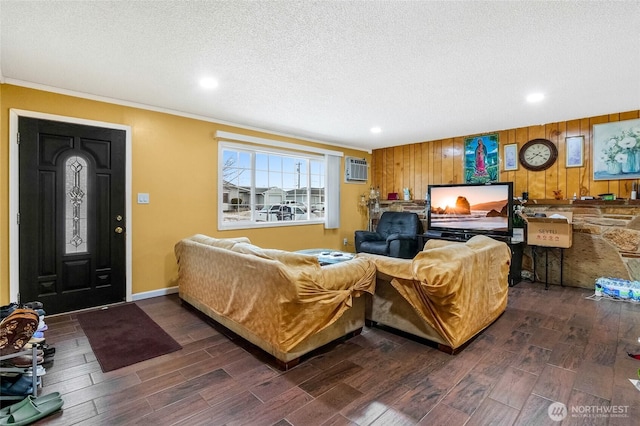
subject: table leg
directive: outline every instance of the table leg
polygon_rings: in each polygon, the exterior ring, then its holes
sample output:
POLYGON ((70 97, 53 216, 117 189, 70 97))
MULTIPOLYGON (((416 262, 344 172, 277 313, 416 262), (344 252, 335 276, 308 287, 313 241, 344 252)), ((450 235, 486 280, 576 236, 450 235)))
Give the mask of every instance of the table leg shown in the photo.
POLYGON ((548 290, 549 286, 548 281, 548 248, 545 248, 545 290, 548 290))
POLYGON ((560 248, 560 284, 562 288, 563 286, 563 261, 564 249, 562 248, 560 248))
POLYGON ((536 282, 536 256, 536 248, 537 247, 533 246, 531 248, 533 264, 533 273, 532 282, 536 282))

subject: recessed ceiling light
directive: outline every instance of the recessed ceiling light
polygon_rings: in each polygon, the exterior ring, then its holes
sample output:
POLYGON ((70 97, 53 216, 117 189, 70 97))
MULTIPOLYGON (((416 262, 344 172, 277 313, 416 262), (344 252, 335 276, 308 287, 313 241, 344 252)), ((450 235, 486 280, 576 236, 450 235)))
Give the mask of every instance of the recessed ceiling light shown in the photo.
POLYGON ((376 133, 381 133, 382 129, 379 127, 373 127, 370 129, 371 133, 378 134, 376 133))
POLYGON ((202 78, 200 81, 200 86, 205 89, 214 89, 218 87, 218 82, 215 78, 205 77, 207 78, 202 78))
POLYGON ((540 93, 533 93, 529 95, 528 95, 526 99, 528 102, 533 103, 542 101, 544 98, 544 94, 540 93))

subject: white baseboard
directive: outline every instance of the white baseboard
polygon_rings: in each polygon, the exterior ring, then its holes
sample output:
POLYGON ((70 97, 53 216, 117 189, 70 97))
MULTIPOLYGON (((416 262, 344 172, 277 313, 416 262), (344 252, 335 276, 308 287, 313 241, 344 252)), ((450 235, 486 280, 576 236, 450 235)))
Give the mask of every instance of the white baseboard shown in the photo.
POLYGON ((172 294, 178 293, 178 286, 171 287, 157 290, 155 290, 146 292, 138 293, 132 295, 132 300, 134 301, 146 299, 156 297, 172 294))

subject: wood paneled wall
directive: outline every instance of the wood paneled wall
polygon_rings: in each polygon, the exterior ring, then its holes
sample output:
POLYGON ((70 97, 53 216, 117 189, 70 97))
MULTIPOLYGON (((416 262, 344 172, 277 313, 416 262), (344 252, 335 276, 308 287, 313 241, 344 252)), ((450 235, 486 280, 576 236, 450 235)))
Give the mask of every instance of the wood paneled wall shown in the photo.
MULTIPOLYGON (((554 191, 561 190, 563 198, 570 199, 575 192, 578 197, 586 195, 596 196, 603 193, 614 193, 619 197, 628 198, 630 193, 633 180, 594 181, 592 169, 592 125, 640 118, 640 110, 613 114, 486 133, 489 134, 498 133, 500 146, 500 181, 514 181, 514 196, 526 191, 532 199, 554 199, 554 191), (503 171, 503 145, 518 143, 518 150, 528 141, 536 138, 545 138, 554 142, 558 149, 558 159, 552 167, 544 171, 531 172, 518 165, 517 171, 503 171), (585 136, 584 159, 584 168, 565 168, 565 137, 585 136)), ((397 192, 402 196, 402 189, 409 187, 413 199, 424 199, 428 184, 463 183, 464 178, 463 163, 463 145, 466 138, 478 135, 469 135, 451 138, 373 150, 372 159, 372 185, 379 188, 383 199, 388 193, 397 192)))

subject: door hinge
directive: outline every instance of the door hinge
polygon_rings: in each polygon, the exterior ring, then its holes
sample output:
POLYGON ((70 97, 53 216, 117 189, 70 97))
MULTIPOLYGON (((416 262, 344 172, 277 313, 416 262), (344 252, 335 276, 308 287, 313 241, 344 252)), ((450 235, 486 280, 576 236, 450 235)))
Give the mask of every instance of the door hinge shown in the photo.
POLYGON ((17 143, 19 146, 20 142, 20 134, 18 131, 17 136, 17 143))
POLYGON ((20 225, 20 213, 17 213, 17 225, 20 225))

